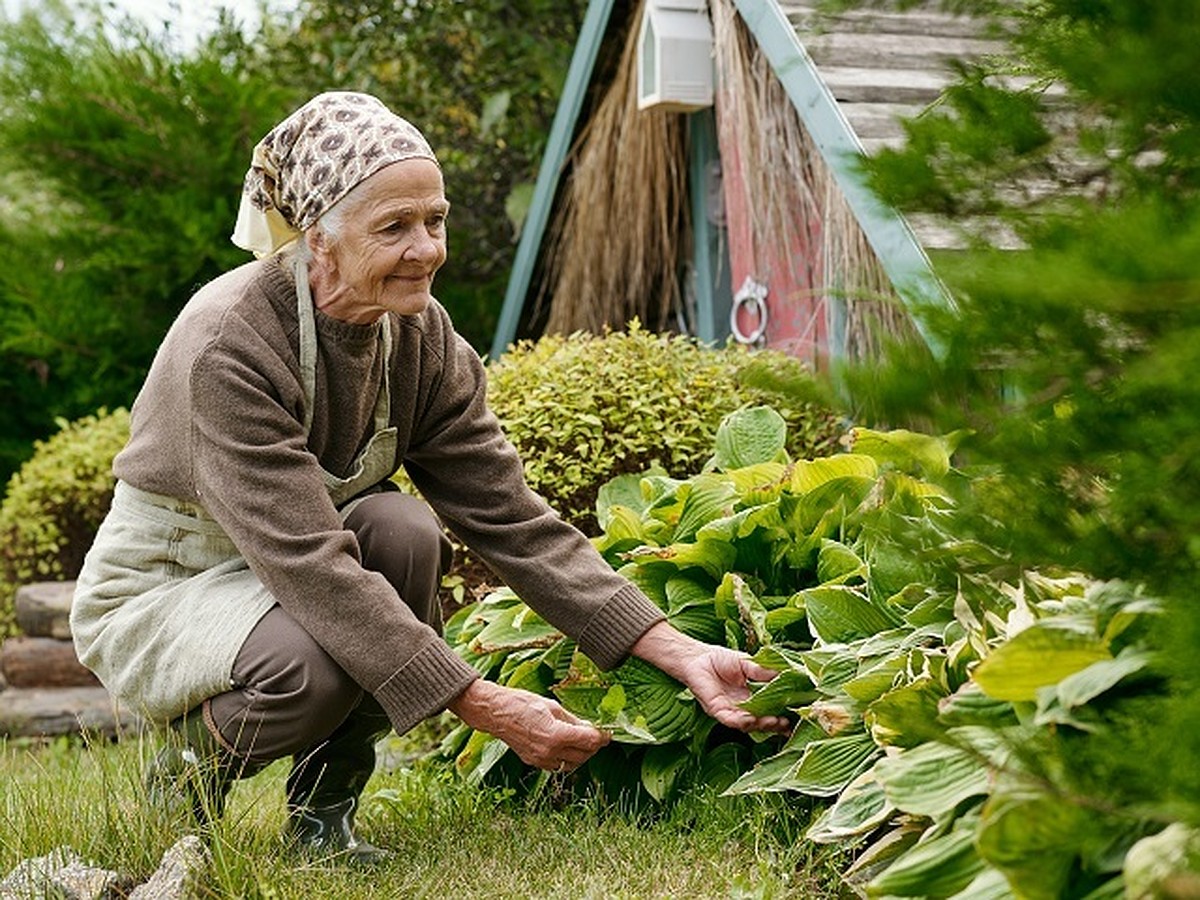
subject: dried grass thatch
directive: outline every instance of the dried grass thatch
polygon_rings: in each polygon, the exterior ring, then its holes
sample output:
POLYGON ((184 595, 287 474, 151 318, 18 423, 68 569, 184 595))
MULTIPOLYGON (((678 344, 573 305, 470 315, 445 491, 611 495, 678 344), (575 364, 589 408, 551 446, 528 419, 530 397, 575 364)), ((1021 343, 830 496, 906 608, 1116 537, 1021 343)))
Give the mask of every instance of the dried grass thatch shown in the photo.
MULTIPOLYGON (((654 330, 665 330, 681 304, 679 269, 684 252, 691 249, 687 185, 687 119, 679 113, 637 109, 636 50, 640 5, 631 22, 616 75, 572 149, 570 174, 562 205, 550 230, 547 255, 548 333, 569 333, 580 330, 598 333, 606 327, 621 328, 635 317, 654 330)), ((546 300, 547 287, 538 298, 539 308, 546 300)))
POLYGON ((824 301, 829 333, 843 332, 847 356, 860 360, 877 354, 886 335, 912 330, 912 325, 878 259, 784 89, 737 12, 732 0, 710 0, 716 50, 716 68, 720 87, 717 110, 723 150, 735 148, 732 161, 725 153, 722 164, 738 166, 740 177, 733 181, 745 191, 742 206, 748 211, 751 248, 756 270, 767 278, 772 247, 808 247, 808 254, 787 254, 791 280, 810 286, 824 301))

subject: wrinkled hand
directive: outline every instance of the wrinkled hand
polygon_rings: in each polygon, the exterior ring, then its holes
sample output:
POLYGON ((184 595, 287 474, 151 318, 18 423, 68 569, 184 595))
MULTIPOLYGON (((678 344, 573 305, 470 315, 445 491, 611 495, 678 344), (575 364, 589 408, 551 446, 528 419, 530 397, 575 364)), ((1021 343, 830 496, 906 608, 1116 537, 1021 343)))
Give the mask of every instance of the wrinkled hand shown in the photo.
POLYGON ((744 731, 785 732, 791 729, 791 723, 785 718, 777 716, 756 716, 737 705, 751 695, 749 681, 765 682, 775 677, 777 673, 752 662, 745 654, 723 647, 707 644, 684 635, 665 622, 660 622, 645 633, 633 647, 633 654, 658 668, 685 684, 708 714, 724 725, 744 731))
POLYGON ((581 765, 610 740, 610 735, 573 715, 553 700, 524 690, 505 687, 481 679, 474 681, 448 708, 470 726, 502 740, 526 763, 546 770, 558 772, 571 771, 581 765))

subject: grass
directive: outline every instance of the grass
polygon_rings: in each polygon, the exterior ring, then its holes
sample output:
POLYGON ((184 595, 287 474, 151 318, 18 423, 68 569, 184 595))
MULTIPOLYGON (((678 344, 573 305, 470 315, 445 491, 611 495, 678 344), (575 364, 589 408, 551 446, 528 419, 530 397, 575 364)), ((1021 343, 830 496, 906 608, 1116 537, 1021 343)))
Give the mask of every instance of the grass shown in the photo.
MULTIPOLYGON (((621 811, 594 798, 572 799, 547 790, 535 799, 517 797, 510 791, 469 786, 443 767, 424 764, 377 771, 367 789, 359 820, 362 836, 395 852, 392 861, 366 871, 330 862, 309 863, 285 851, 278 836, 284 820, 283 784, 287 763, 280 762, 234 788, 226 816, 206 835, 215 861, 208 885, 211 897, 284 898, 684 898, 837 898, 836 858, 800 839, 809 814, 786 798, 689 796, 665 811, 621 811)), ((95 864, 146 879, 156 869, 163 852, 182 835, 146 815, 141 770, 155 748, 152 741, 132 738, 114 744, 62 739, 43 745, 0 741, 0 878, 23 860, 67 845, 95 864)))

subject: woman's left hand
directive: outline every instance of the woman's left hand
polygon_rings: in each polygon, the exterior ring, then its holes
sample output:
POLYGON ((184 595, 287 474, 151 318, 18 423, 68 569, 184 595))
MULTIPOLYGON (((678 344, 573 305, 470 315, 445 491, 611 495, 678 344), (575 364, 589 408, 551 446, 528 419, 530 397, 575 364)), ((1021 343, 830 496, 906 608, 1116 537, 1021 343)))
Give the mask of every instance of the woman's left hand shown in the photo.
POLYGON ((745 654, 723 647, 707 644, 684 635, 665 622, 660 622, 647 631, 632 648, 632 653, 685 684, 707 713, 726 726, 745 731, 785 732, 791 729, 791 723, 785 718, 777 716, 756 716, 738 705, 751 695, 749 681, 767 682, 778 674, 753 662, 745 654))

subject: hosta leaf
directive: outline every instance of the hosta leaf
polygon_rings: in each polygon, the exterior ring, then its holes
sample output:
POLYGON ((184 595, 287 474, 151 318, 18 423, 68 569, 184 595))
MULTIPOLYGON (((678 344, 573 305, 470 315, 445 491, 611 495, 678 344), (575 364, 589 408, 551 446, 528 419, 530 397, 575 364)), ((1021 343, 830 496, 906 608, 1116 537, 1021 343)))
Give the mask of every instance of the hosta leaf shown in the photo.
POLYGON ((938 721, 949 727, 976 725, 994 728, 1000 728, 1017 724, 1017 717, 1011 702, 998 700, 985 694, 978 684, 968 680, 953 694, 940 700, 938 704, 938 721))
POLYGON ((977 667, 971 676, 988 695, 996 699, 1014 701, 1031 701, 1036 699, 1038 689, 1055 683, 1098 662, 1111 659, 1109 651, 1099 639, 1073 629, 1056 627, 1044 620, 1031 626, 997 647, 977 667))
POLYGON ((945 897, 965 888, 986 866, 974 848, 974 829, 969 822, 960 822, 951 832, 919 843, 906 852, 867 886, 867 897, 945 897))
POLYGON ((622 506, 614 506, 609 508, 604 526, 604 535, 593 542, 599 552, 604 553, 614 549, 626 549, 646 542, 646 536, 641 515, 628 507, 622 506))
POLYGON ((806 618, 802 596, 796 595, 783 605, 775 608, 768 608, 764 623, 767 632, 778 640, 783 632, 806 618))
POLYGON ((926 823, 902 818, 899 823, 870 844, 859 854, 843 874, 843 880, 852 887, 856 896, 866 897, 865 885, 915 845, 927 828, 926 823))
POLYGON ((837 795, 856 776, 861 773, 879 752, 871 738, 863 733, 812 741, 806 746, 803 758, 789 779, 791 789, 804 793, 810 796, 829 797, 837 795))
POLYGON ((762 648, 752 657, 754 662, 767 668, 780 672, 792 670, 808 675, 808 670, 802 652, 797 650, 778 645, 770 645, 762 648))
POLYGON ((679 682, 652 666, 636 658, 630 658, 610 674, 614 682, 623 688, 625 696, 624 711, 632 722, 652 735, 655 743, 667 743, 685 738, 694 730, 702 714, 696 702, 679 682))
POLYGON ((564 636, 559 631, 522 603, 503 609, 470 643, 471 650, 477 653, 508 652, 528 648, 543 648, 551 646, 564 636))
POLYGON ((668 620, 673 627, 689 636, 708 643, 721 643, 725 637, 725 622, 717 616, 712 602, 706 602, 685 607, 668 615, 668 620))
POLYGON ((792 491, 798 494, 804 494, 835 480, 850 479, 851 483, 873 483, 879 472, 878 464, 868 456, 856 454, 838 454, 833 456, 809 460, 798 461, 793 464, 790 487, 792 491))
POLYGON ((663 563, 668 564, 679 570, 685 570, 691 567, 700 567, 716 580, 720 580, 733 564, 736 559, 736 548, 727 543, 711 540, 700 540, 694 543, 673 544, 667 547, 642 547, 624 554, 625 558, 639 565, 663 563))
POLYGON ((1182 886, 1187 884, 1185 879, 1190 872, 1194 886, 1196 864, 1200 859, 1200 830, 1177 822, 1166 826, 1162 831, 1138 841, 1129 849, 1124 861, 1124 883, 1130 897, 1171 897, 1169 885, 1173 880, 1182 886))
POLYGON ((716 591, 714 599, 714 609, 719 617, 739 624, 747 642, 746 650, 753 653, 761 646, 770 642, 770 635, 766 627, 767 610, 745 581, 739 576, 733 573, 727 573, 716 591))
POLYGON ((1145 670, 1152 660, 1152 655, 1146 651, 1125 650, 1114 659, 1101 660, 1065 678, 1039 693, 1039 704, 1037 724, 1043 724, 1039 719, 1046 713, 1051 705, 1066 710, 1070 710, 1087 703, 1115 686, 1129 676, 1145 670))
POLYGON ((735 782, 725 793, 732 794, 790 790, 818 797, 836 796, 854 778, 863 771, 878 751, 868 735, 855 734, 812 741, 806 744, 796 760, 794 750, 788 749, 777 756, 794 761, 792 766, 780 772, 771 758, 735 782))
POLYGON ((620 574, 640 588, 644 594, 665 612, 669 607, 666 586, 669 580, 677 575, 677 571, 671 566, 638 565, 633 563, 627 563, 618 570, 620 574))
POLYGON ((933 478, 941 477, 949 471, 950 464, 951 442, 945 438, 922 434, 900 429, 884 432, 858 427, 851 430, 852 446, 854 453, 869 456, 881 463, 889 463, 906 472, 933 478))
POLYGON ((818 694, 807 674, 796 670, 788 670, 782 672, 772 680, 757 687, 751 697, 738 705, 755 715, 780 715, 795 708, 811 702, 817 698, 818 694))
POLYGON ((864 715, 864 721, 873 738, 878 744, 902 747, 912 747, 924 741, 936 739, 943 730, 937 722, 938 702, 947 695, 945 689, 933 679, 928 677, 920 678, 889 691, 870 704, 864 715))
POLYGON ((677 743, 650 747, 643 757, 641 769, 641 780, 648 793, 657 800, 662 801, 671 793, 679 777, 686 769, 691 761, 685 746, 677 743))
POLYGON ((928 575, 914 553, 899 546, 892 541, 873 536, 865 553, 868 564, 868 583, 872 598, 879 602, 899 594, 911 585, 922 585, 928 581, 928 575))
POLYGON ((929 742, 878 761, 873 769, 890 802, 899 809, 910 813, 935 817, 951 811, 965 798, 988 793, 989 787, 989 769, 986 763, 967 751, 940 743, 929 742))
POLYGON ((1035 900, 1048 900, 1061 897, 1069 882, 1077 858, 1085 847, 1112 839, 1100 832, 1102 818, 1083 806, 1068 802, 1054 793, 1001 793, 993 796, 984 806, 977 842, 980 854, 1005 875, 1017 895, 1035 900))
POLYGON ((729 516, 714 519, 703 525, 696 533, 695 540, 714 540, 732 543, 749 536, 761 529, 766 529, 768 533, 787 534, 783 531, 778 504, 771 503, 742 509, 729 516))
POLYGON ((863 591, 847 586, 832 585, 808 589, 802 592, 810 630, 815 638, 827 643, 843 643, 869 636, 897 625, 899 621, 871 603, 863 591))
POLYGON ((639 519, 644 515, 649 504, 641 486, 642 478, 647 474, 666 474, 659 472, 620 475, 608 481, 598 490, 596 502, 596 518, 601 528, 605 531, 609 530, 609 524, 613 509, 618 507, 632 513, 639 519))
POLYGON ((846 519, 868 496, 876 483, 874 479, 851 476, 846 476, 823 482, 803 494, 790 494, 786 492, 780 495, 779 510, 783 523, 798 537, 804 535, 810 536, 814 550, 819 549, 821 539, 839 537, 842 533, 846 519))
POLYGON ((823 692, 829 694, 837 693, 843 685, 857 674, 859 664, 856 655, 845 649, 820 648, 808 651, 802 651, 802 658, 806 668, 817 687, 823 692))
POLYGON ((866 668, 859 674, 842 684, 841 689, 850 697, 864 706, 874 701, 898 684, 906 670, 906 657, 902 654, 896 653, 866 668))
POLYGON ((817 560, 817 576, 820 584, 835 583, 845 583, 849 578, 866 576, 866 564, 852 549, 837 541, 826 539, 821 542, 817 560))
POLYGON ((503 674, 496 680, 506 686, 530 691, 534 693, 544 694, 554 681, 554 670, 545 664, 540 653, 537 657, 521 661, 508 672, 503 674))
POLYGON ((986 866, 967 886, 951 896, 950 900, 1009 900, 1013 897, 1012 888, 1005 877, 999 870, 986 866))
POLYGON ((459 774, 472 784, 478 784, 510 748, 501 740, 481 731, 473 731, 467 741, 463 749, 455 759, 455 768, 459 774))
POLYGON ((783 782, 799 763, 804 753, 803 748, 785 749, 785 750, 758 763, 751 771, 744 773, 723 792, 726 795, 772 792, 778 792, 791 789, 783 782))
POLYGON ((725 470, 725 475, 734 486, 744 505, 758 505, 770 502, 777 498, 785 483, 785 479, 790 477, 787 466, 780 462, 764 462, 740 468, 725 470))
POLYGON ((699 758, 699 767, 696 777, 699 784, 707 786, 718 792, 724 792, 748 766, 748 749, 740 743, 728 742, 706 750, 699 758))
POLYGON ((834 804, 818 817, 806 832, 805 838, 816 843, 835 843, 869 833, 886 821, 894 810, 871 769, 861 774, 849 783, 838 797, 834 804))
POLYGON ((714 461, 717 467, 723 470, 737 469, 756 464, 776 460, 783 454, 786 443, 787 422, 779 413, 770 407, 758 406, 735 411, 726 416, 719 425, 716 435, 714 461))
POLYGON ((733 484, 726 478, 712 474, 697 475, 692 481, 691 489, 683 503, 672 542, 681 542, 691 540, 703 525, 732 514, 737 493, 733 484))
POLYGON ((700 604, 707 604, 711 606, 714 602, 714 592, 709 583, 705 583, 692 577, 677 575, 668 580, 665 585, 665 593, 667 600, 667 613, 674 613, 686 608, 700 604))

